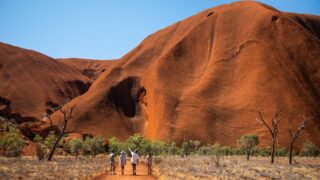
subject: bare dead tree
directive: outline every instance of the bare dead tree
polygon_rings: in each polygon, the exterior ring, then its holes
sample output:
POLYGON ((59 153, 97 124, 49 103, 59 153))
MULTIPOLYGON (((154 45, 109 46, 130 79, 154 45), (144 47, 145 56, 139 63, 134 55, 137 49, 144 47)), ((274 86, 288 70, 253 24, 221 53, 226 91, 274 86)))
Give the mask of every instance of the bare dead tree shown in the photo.
POLYGON ((289 135, 290 133, 291 140, 289 154, 289 164, 292 164, 293 150, 293 146, 295 141, 299 136, 301 132, 305 127, 305 124, 307 120, 312 119, 310 118, 305 117, 305 115, 303 115, 303 119, 296 131, 293 133, 291 129, 288 129, 289 135))
MULTIPOLYGON (((76 104, 75 104, 70 108, 67 107, 63 108, 63 106, 59 106, 58 110, 63 114, 63 117, 62 122, 60 119, 57 126, 58 130, 59 130, 58 135, 51 149, 50 150, 49 154, 47 158, 48 161, 51 161, 52 158, 59 142, 62 138, 65 133, 66 128, 68 123, 70 119, 74 118, 77 114, 76 115, 75 110, 76 104)), ((50 125, 53 126, 53 122, 50 116, 48 116, 49 122, 50 120, 50 125)))
POLYGON ((282 111, 281 109, 280 111, 276 112, 274 116, 271 121, 271 126, 269 126, 263 118, 262 113, 260 112, 258 112, 258 117, 256 119, 259 123, 264 125, 269 131, 272 138, 272 148, 271 159, 271 163, 274 163, 275 150, 275 146, 278 135, 278 131, 279 131, 278 127, 280 120, 279 116, 282 111))

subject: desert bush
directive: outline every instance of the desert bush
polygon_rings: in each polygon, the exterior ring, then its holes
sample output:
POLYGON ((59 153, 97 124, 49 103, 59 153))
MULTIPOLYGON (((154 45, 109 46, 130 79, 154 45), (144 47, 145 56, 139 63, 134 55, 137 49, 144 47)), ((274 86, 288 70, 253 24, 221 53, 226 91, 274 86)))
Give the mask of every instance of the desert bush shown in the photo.
POLYGON ((301 151, 300 152, 300 156, 310 156, 317 157, 317 156, 320 152, 319 148, 313 143, 311 142, 305 142, 307 143, 303 143, 303 147, 301 151))
POLYGON ((187 157, 192 151, 192 146, 190 142, 188 141, 186 141, 182 143, 179 152, 180 150, 180 154, 183 158, 184 156, 187 157))
POLYGON ((141 146, 141 150, 140 151, 142 155, 145 155, 149 153, 149 152, 152 153, 152 150, 151 141, 146 139, 142 142, 141 146))
POLYGON ((83 144, 83 153, 84 155, 88 155, 89 154, 93 156, 91 157, 95 157, 98 153, 100 153, 104 152, 104 138, 100 136, 95 136, 97 137, 89 138, 91 137, 86 138, 83 144))
POLYGON ((188 141, 184 141, 181 145, 179 150, 178 150, 180 155, 183 156, 187 157, 188 155, 193 154, 199 154, 199 150, 201 147, 201 142, 198 140, 190 140, 188 141))
POLYGON ((87 156, 91 154, 91 143, 92 139, 91 141, 92 138, 91 137, 87 137, 84 141, 83 145, 82 152, 84 156, 87 156))
POLYGON ((104 151, 104 147, 105 139, 103 137, 99 136, 92 138, 91 151, 91 155, 92 153, 93 157, 99 153, 105 152, 104 151))
POLYGON ((177 147, 176 142, 171 140, 171 141, 166 142, 165 147, 165 153, 168 155, 176 155, 181 154, 181 149, 177 147))
POLYGON ((46 138, 43 140, 43 144, 48 148, 52 148, 53 145, 57 137, 56 136, 54 131, 50 131, 46 138))
POLYGON ((12 125, 10 126, 8 126, 8 127, 4 133, 4 134, 0 139, 0 145, 2 153, 5 156, 12 157, 16 156, 20 156, 23 148, 27 143, 26 139, 25 141, 24 139, 19 128, 12 125))
POLYGON ((254 147, 259 144, 259 139, 257 135, 253 134, 245 134, 247 135, 242 135, 238 141, 239 146, 245 150, 247 155, 247 160, 249 160, 250 154, 251 154, 254 147))
POLYGON ((35 143, 41 143, 43 141, 43 137, 38 134, 37 133, 33 140, 35 143))
POLYGON ((116 154, 120 154, 121 150, 124 150, 124 144, 119 141, 116 137, 113 137, 108 140, 109 142, 109 151, 112 152, 112 151, 116 154))
POLYGON ((38 159, 39 160, 40 160, 44 159, 45 155, 45 148, 43 144, 42 144, 44 139, 43 138, 43 137, 38 134, 37 133, 33 140, 37 145, 37 150, 36 155, 38 159))
POLYGON ((210 154, 214 156, 214 159, 213 159, 215 163, 216 167, 220 167, 221 163, 221 160, 224 155, 225 155, 225 151, 224 153, 222 146, 218 143, 216 143, 211 146, 211 150, 210 154))
POLYGON ((201 141, 197 140, 189 140, 189 144, 191 148, 191 153, 193 154, 197 154, 198 149, 199 150, 201 143, 201 141))
POLYGON ((256 150, 256 154, 263 157, 271 156, 272 150, 271 148, 267 147, 260 147, 262 148, 257 148, 256 150))
POLYGON ((109 151, 112 152, 112 151, 116 154, 121 154, 119 153, 123 150, 127 152, 128 152, 127 144, 123 142, 122 142, 118 139, 115 137, 113 137, 109 139, 109 151))
POLYGON ((214 143, 216 144, 211 145, 211 154, 213 154, 213 155, 217 153, 221 153, 221 145, 218 143, 214 143))
POLYGON ((139 154, 146 154, 152 151, 151 141, 146 139, 142 136, 139 134, 134 134, 134 135, 129 137, 125 142, 125 147, 127 147, 126 151, 129 153, 128 150, 128 148, 131 148, 133 150, 137 150, 139 154))
POLYGON ((166 143, 164 141, 158 140, 154 140, 152 141, 151 142, 151 150, 152 152, 155 156, 164 154, 164 153, 166 149, 166 143))
POLYGON ((282 157, 286 156, 288 152, 287 151, 285 148, 280 148, 276 150, 276 156, 278 156, 282 157))
POLYGON ((241 148, 232 148, 232 154, 235 155, 245 155, 246 152, 241 148))
MULTIPOLYGON (((37 133, 33 140, 37 145, 37 154, 36 154, 39 160, 44 159, 42 158, 47 157, 50 150, 53 146, 57 138, 57 137, 54 131, 50 131, 48 135, 44 138, 38 134, 37 133)), ((64 141, 65 136, 63 136, 58 143, 59 148, 60 147, 64 147, 64 148, 70 144, 65 144, 64 141)))
POLYGON ((229 155, 233 155, 233 149, 231 147, 227 146, 221 146, 221 151, 224 155, 229 156, 229 155))
POLYGON ((201 146, 198 151, 198 154, 201 155, 209 155, 211 151, 211 146, 209 145, 204 145, 206 146, 201 146))
POLYGON ((74 139, 73 139, 68 143, 70 148, 70 151, 73 156, 74 154, 76 158, 77 158, 81 151, 84 145, 83 139, 81 138, 76 138, 74 139))

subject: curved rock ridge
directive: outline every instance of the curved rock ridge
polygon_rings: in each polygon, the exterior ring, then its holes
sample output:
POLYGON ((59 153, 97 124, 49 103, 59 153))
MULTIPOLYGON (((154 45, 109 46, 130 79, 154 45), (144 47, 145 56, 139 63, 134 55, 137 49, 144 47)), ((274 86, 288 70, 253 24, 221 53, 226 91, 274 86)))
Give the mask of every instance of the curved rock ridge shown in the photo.
POLYGON ((105 71, 106 68, 111 64, 117 60, 94 60, 90 59, 72 58, 64 58, 62 59, 56 59, 66 64, 74 67, 78 69, 82 72, 82 74, 93 80, 97 79, 98 76, 105 71))
POLYGON ((77 69, 37 52, 9 45, 4 43, 0 43, 0 80, 1 84, 0 93, 0 115, 9 118, 14 118, 20 123, 24 121, 33 121, 41 119, 46 113, 59 104, 65 103, 87 91, 90 85, 90 80, 77 69))
MULTIPOLYGON (((68 103, 66 107, 77 104, 78 116, 70 122, 69 130, 84 133, 89 133, 107 137, 116 136, 122 139, 126 138, 134 133, 140 133, 149 139, 163 139, 172 138, 179 143, 184 139, 196 139, 206 143, 218 142, 224 144, 235 146, 238 138, 242 135, 248 133, 257 133, 261 139, 261 144, 265 146, 270 144, 270 136, 268 131, 256 121, 257 112, 261 111, 268 122, 274 114, 282 108, 279 139, 279 146, 286 146, 290 139, 286 129, 294 129, 299 125, 303 114, 316 117, 307 122, 306 129, 298 140, 297 147, 307 140, 312 141, 319 145, 320 125, 319 117, 320 109, 320 45, 319 34, 320 16, 294 14, 281 12, 269 6, 260 3, 243 1, 211 8, 160 30, 144 39, 138 46, 120 59, 109 65, 105 70, 94 82, 87 92, 68 103)), ((45 122, 37 125, 38 130, 48 127, 45 122)), ((59 118, 60 113, 53 113, 53 119, 59 118)))

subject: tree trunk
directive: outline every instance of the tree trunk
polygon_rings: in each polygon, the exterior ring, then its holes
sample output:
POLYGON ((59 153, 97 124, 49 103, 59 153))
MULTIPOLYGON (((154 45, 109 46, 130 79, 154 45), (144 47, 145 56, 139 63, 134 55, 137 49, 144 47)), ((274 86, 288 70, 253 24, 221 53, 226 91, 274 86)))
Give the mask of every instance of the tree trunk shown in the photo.
POLYGON ((56 140, 51 150, 50 151, 50 152, 47 159, 49 161, 51 161, 52 158, 57 146, 63 135, 63 133, 61 133, 56 140))
POLYGON ((292 157, 293 149, 294 139, 293 139, 290 145, 289 158, 289 164, 292 164, 292 157))
POLYGON ((252 147, 253 146, 249 146, 249 148, 247 150, 247 160, 249 160, 250 155, 252 147))
POLYGON ((272 165, 274 163, 275 149, 275 140, 273 137, 272 142, 272 148, 271 161, 272 165))
POLYGON ((52 148, 51 149, 47 159, 48 161, 52 161, 51 160, 53 156, 57 146, 62 137, 63 137, 67 124, 66 118, 65 118, 63 123, 63 127, 62 130, 56 140, 52 148))

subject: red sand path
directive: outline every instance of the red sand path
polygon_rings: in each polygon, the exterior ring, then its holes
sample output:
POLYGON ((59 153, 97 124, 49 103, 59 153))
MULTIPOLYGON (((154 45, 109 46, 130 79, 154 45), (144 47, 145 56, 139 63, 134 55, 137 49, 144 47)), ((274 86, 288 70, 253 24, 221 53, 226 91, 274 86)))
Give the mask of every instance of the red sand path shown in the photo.
POLYGON ((109 172, 109 166, 108 168, 108 172, 99 176, 94 178, 94 180, 113 179, 121 179, 132 180, 130 179, 137 180, 155 180, 156 178, 156 177, 148 175, 147 174, 147 168, 145 164, 146 163, 140 162, 137 166, 137 175, 135 176, 132 175, 132 167, 129 160, 128 162, 127 160, 127 164, 125 167, 125 171, 124 175, 121 175, 121 169, 117 162, 116 171, 116 175, 110 175, 109 172))

